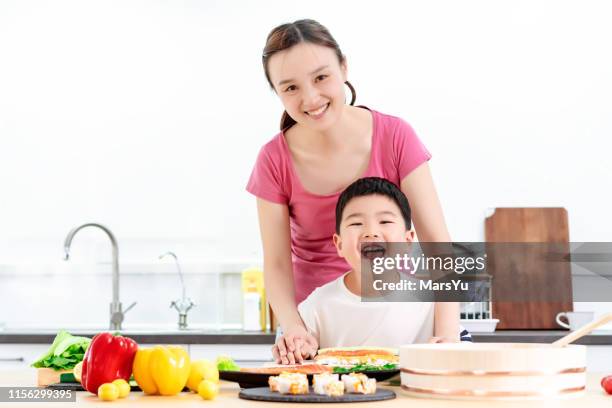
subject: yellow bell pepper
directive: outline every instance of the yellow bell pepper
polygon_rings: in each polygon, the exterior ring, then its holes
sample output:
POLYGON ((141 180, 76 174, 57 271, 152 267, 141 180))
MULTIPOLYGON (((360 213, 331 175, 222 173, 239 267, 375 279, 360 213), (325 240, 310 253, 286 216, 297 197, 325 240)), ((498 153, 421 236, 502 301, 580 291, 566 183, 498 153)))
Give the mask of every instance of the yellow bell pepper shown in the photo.
POLYGON ((134 359, 133 370, 134 379, 145 394, 175 395, 181 392, 185 386, 189 377, 190 371, 190 359, 186 350, 178 346, 156 346, 152 348, 139 348, 134 359))

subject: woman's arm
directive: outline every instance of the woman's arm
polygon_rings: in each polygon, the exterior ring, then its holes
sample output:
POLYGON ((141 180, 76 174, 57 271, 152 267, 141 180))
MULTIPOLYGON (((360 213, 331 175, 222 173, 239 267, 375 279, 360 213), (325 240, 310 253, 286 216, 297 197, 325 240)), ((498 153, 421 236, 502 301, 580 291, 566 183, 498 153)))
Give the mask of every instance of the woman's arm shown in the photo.
POLYGON ((309 335, 299 315, 295 299, 295 293, 292 266, 290 240, 289 211, 287 205, 274 203, 258 198, 257 203, 261 237, 263 246, 264 260, 264 282, 267 298, 280 324, 284 334, 274 347, 273 352, 275 359, 285 364, 290 363, 301 362, 303 357, 314 354, 318 346, 315 339, 309 335))
POLYGON ((291 256, 289 222, 289 213, 287 205, 274 203, 258 198, 257 202, 259 222, 264 258, 264 280, 267 297, 283 331, 285 331, 291 326, 302 323, 297 311, 297 306, 295 302, 295 294, 291 256))
POLYGON ((401 189, 408 198, 411 209, 412 218, 419 240, 423 242, 451 242, 451 240, 445 221, 442 209, 434 184, 427 161, 409 173, 401 182, 401 189))
MULTIPOLYGON (((401 189, 408 198, 411 208, 412 218, 419 241, 424 242, 452 242, 445 221, 442 209, 427 161, 408 174, 401 182, 401 189)), ((441 337, 444 341, 459 342, 459 302, 436 302, 434 309, 434 337, 441 337)))

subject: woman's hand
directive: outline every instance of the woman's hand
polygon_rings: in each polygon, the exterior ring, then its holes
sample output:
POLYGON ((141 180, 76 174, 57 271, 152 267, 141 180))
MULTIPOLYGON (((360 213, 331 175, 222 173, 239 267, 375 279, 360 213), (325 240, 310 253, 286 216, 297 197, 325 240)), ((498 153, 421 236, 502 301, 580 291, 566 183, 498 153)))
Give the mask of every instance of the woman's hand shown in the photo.
POLYGON ((272 348, 272 353, 276 363, 287 364, 301 364, 304 359, 314 358, 318 349, 318 342, 302 325, 297 325, 291 327, 280 337, 272 348))

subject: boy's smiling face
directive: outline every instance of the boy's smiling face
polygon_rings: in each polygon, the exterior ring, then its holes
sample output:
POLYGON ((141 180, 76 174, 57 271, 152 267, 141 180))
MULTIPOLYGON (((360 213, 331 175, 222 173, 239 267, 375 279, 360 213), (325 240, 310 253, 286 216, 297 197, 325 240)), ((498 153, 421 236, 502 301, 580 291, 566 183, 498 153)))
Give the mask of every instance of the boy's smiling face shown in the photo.
POLYGON ((373 258, 385 256, 386 242, 411 242, 414 238, 414 231, 406 229, 406 224, 398 206, 391 198, 383 195, 375 194, 352 198, 343 210, 339 234, 334 234, 333 240, 339 255, 346 259, 353 271, 360 272, 361 268, 361 257, 373 258))

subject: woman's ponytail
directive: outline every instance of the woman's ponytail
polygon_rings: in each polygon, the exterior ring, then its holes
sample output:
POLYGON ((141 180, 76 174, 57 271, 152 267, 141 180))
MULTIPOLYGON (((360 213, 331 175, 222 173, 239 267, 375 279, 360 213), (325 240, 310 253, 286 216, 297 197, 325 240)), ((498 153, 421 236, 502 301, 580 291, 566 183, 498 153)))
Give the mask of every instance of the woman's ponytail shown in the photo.
POLYGON ((286 130, 295 124, 296 124, 296 121, 292 118, 290 117, 286 111, 283 111, 282 118, 281 116, 280 128, 281 132, 286 130))

